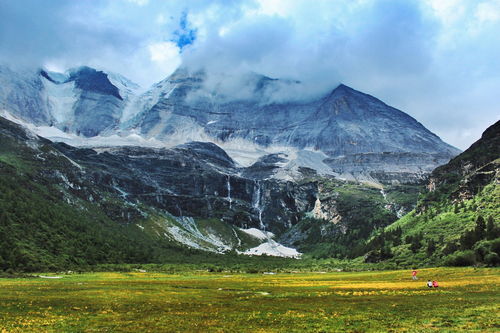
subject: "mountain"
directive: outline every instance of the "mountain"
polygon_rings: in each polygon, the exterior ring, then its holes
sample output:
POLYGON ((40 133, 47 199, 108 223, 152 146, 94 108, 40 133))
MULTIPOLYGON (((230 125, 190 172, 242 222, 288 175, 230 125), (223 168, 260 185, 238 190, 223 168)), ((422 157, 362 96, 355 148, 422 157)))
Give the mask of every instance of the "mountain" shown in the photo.
POLYGON ((221 149, 212 144, 192 143, 172 149, 159 149, 128 147, 97 150, 76 148, 60 143, 54 143, 38 136, 18 125, 0 117, 0 241, 0 269, 39 270, 103 263, 142 262, 178 262, 190 255, 206 257, 200 250, 216 253, 235 251, 242 253, 298 256, 297 252, 276 242, 271 233, 256 228, 265 229, 272 213, 260 207, 260 195, 265 196, 264 191, 277 192, 276 205, 280 205, 283 222, 277 221, 273 228, 278 230, 297 213, 295 206, 283 201, 288 192, 279 187, 272 189, 272 184, 264 186, 232 174, 235 170, 234 163, 221 149))
MULTIPOLYGON (((459 151, 446 144, 411 117, 370 96, 341 84, 326 96, 310 100, 284 98, 286 91, 301 91, 301 82, 273 79, 252 73, 237 80, 213 84, 203 72, 196 73, 180 70, 142 94, 138 86, 118 74, 82 67, 63 73, 45 71, 15 72, 1 67, 0 116, 0 189, 1 221, 0 238, 10 245, 1 248, 0 263, 5 268, 65 267, 75 263, 90 264, 112 262, 167 262, 178 251, 208 251, 214 253, 266 254, 291 257, 354 258, 370 251, 369 260, 380 260, 382 251, 371 239, 380 239, 376 234, 415 208, 422 183, 436 166, 446 162, 459 151), (106 255, 110 245, 118 250, 106 255), (33 236, 22 237, 32 230, 33 236)), ((422 206, 420 202, 413 214, 419 214, 422 206)))
POLYGON ((265 254, 283 256, 298 256, 296 249, 323 257, 327 255, 348 256, 347 240, 360 245, 376 229, 396 221, 399 210, 411 210, 418 192, 409 193, 407 202, 396 199, 405 195, 410 185, 386 186, 387 195, 380 189, 361 184, 320 177, 309 169, 303 169, 303 179, 298 182, 263 177, 280 157, 267 158, 249 167, 238 166, 221 148, 212 143, 193 142, 170 148, 124 147, 79 148, 47 140, 18 125, 0 117, 0 192, 1 220, 0 237, 8 246, 2 246, 0 256, 4 268, 32 269, 112 262, 171 262, 171 256, 188 248, 219 253, 231 251, 247 254, 265 254), (344 244, 342 249, 332 248, 322 249, 334 239, 344 244), (321 243, 313 242, 321 234, 321 243), (117 250, 108 253, 109 245, 117 250))
POLYGON ((279 153, 280 161, 266 177, 291 180, 301 177, 300 168, 307 167, 323 175, 331 175, 341 179, 380 183, 419 183, 437 166, 445 163, 460 151, 445 143, 410 116, 369 95, 360 92, 341 84, 325 96, 309 99, 279 97, 285 92, 298 91, 300 96, 301 82, 275 79, 252 73, 240 77, 228 93, 227 88, 234 82, 225 78, 215 84, 202 72, 192 73, 182 68, 144 93, 140 93, 140 87, 117 74, 107 73, 86 67, 81 67, 61 74, 41 70, 35 75, 22 75, 2 68, 0 80, 5 88, 0 93, 3 109, 23 121, 44 128, 38 132, 43 136, 74 145, 98 146, 118 144, 122 145, 173 146, 193 141, 210 142, 220 145, 240 166, 248 166, 279 153))
POLYGON ((175 74, 162 86, 165 92, 151 108, 140 115, 132 126, 140 129, 142 133, 148 136, 167 137, 175 134, 178 124, 187 124, 188 120, 205 129, 208 135, 221 141, 242 138, 266 147, 270 145, 287 145, 301 149, 310 148, 323 151, 330 156, 337 156, 371 152, 375 153, 390 152, 417 152, 453 154, 458 151, 446 144, 408 115, 387 105, 373 97, 360 92, 341 84, 328 95, 317 100, 302 102, 274 103, 262 104, 257 87, 253 88, 258 92, 247 99, 232 101, 219 100, 215 97, 202 95, 203 79, 198 77, 185 77, 175 74))
POLYGON ((192 76, 185 70, 180 70, 153 88, 149 95, 157 97, 150 101, 150 107, 146 108, 127 124, 127 128, 138 130, 142 135, 166 141, 193 140, 214 140, 230 150, 231 141, 250 147, 257 145, 265 150, 274 147, 287 147, 293 149, 283 161, 284 166, 301 165, 301 159, 290 156, 306 150, 314 152, 323 162, 321 172, 353 178, 372 178, 385 181, 399 180, 404 181, 417 180, 437 166, 446 162, 460 151, 445 143, 410 116, 389 106, 377 99, 341 84, 326 96, 315 100, 278 102, 269 101, 267 96, 273 96, 271 92, 288 83, 254 74, 253 80, 245 80, 245 89, 252 91, 242 99, 233 100, 225 98, 219 91, 206 91, 203 72, 192 76))
POLYGON ((469 148, 446 164, 437 168, 431 173, 427 187, 427 192, 421 196, 414 210, 386 228, 385 232, 372 239, 371 244, 376 249, 367 257, 371 260, 381 260, 380 251, 390 254, 391 260, 399 264, 435 264, 470 265, 481 263, 492 265, 500 265, 500 120, 487 129, 479 140, 469 148), (392 254, 389 249, 392 245, 392 254))
POLYGON ((92 137, 113 129, 117 128, 122 118, 124 109, 139 87, 135 84, 116 74, 106 73, 87 67, 81 67, 70 70, 64 74, 40 70, 36 72, 15 72, 4 66, 0 66, 0 80, 2 88, 0 90, 0 107, 26 122, 40 126, 52 126, 64 132, 71 133, 85 137, 92 137))
POLYGON ((46 102, 42 95, 43 87, 43 83, 37 72, 28 70, 18 71, 14 71, 4 66, 0 66, 0 109, 7 110, 24 120, 28 121, 36 125, 46 125, 50 123, 52 117, 48 111, 46 102))

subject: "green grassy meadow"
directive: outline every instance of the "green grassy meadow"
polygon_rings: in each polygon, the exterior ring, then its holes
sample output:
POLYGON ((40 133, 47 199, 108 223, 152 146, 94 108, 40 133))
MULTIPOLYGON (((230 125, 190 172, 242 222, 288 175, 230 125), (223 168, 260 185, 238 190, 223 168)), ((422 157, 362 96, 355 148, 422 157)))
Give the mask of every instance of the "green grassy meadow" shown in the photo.
POLYGON ((500 330, 500 270, 492 268, 430 268, 419 270, 419 281, 412 281, 409 270, 390 271, 314 273, 242 274, 193 272, 178 275, 149 272, 68 274, 59 279, 39 278, 26 278, 0 279, 0 332, 300 332, 359 332, 382 331, 407 332, 467 331, 496 332, 500 330), (428 289, 425 285, 426 279, 437 279, 440 283, 440 289, 428 289))

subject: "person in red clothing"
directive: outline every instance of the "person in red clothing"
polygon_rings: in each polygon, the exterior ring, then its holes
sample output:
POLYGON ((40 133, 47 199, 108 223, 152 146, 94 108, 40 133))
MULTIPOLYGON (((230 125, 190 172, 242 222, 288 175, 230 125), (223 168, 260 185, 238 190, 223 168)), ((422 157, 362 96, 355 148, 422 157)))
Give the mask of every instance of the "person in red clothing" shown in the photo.
POLYGON ((438 288, 439 286, 437 281, 435 280, 432 281, 432 285, 434 288, 438 288))
POLYGON ((416 280, 418 279, 417 275, 418 271, 417 270, 413 270, 412 273, 412 280, 416 280))

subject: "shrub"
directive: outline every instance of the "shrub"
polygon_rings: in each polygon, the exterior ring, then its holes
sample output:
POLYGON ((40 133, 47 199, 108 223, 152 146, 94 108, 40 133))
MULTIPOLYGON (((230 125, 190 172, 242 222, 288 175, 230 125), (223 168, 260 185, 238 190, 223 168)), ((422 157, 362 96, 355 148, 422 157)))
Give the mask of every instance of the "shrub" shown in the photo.
POLYGON ((491 251, 497 254, 498 255, 500 255, 500 238, 497 238, 491 242, 491 251))
POLYGON ((489 266, 499 266, 500 264, 500 257, 498 254, 494 253, 488 253, 484 258, 484 262, 489 266))
POLYGON ((483 241, 476 243, 476 245, 474 247, 474 251, 476 255, 476 259, 479 261, 483 261, 485 257, 490 251, 490 244, 484 241, 483 241))
POLYGON ((476 256, 473 250, 467 250, 465 251, 460 251, 456 252, 453 254, 446 257, 445 261, 445 265, 452 266, 470 266, 475 264, 476 262, 476 256))
POLYGON ((444 255, 448 255, 453 253, 458 250, 459 247, 458 244, 454 243, 455 242, 451 242, 446 244, 442 252, 443 252, 444 255))

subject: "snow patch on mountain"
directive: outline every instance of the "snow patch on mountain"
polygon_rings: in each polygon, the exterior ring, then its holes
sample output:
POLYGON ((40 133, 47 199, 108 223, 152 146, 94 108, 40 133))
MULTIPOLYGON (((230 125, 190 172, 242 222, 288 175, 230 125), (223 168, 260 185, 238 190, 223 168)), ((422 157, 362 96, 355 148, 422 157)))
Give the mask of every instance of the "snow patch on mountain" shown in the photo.
MULTIPOLYGON (((54 141, 67 143, 67 144, 80 147, 98 147, 121 146, 138 146, 156 148, 166 147, 166 144, 154 138, 147 139, 135 133, 130 133, 124 136, 116 134, 107 136, 98 136, 87 138, 74 135, 70 135, 69 138, 57 137, 46 137, 54 141)), ((39 134, 41 136, 45 135, 39 134)))
POLYGON ((70 124, 74 118, 74 106, 78 99, 78 95, 75 90, 75 82, 73 81, 65 83, 56 84, 43 77, 41 78, 44 88, 44 89, 49 106, 51 116, 60 124, 70 124))
POLYGON ((141 86, 132 81, 120 74, 112 72, 106 72, 107 76, 111 83, 121 90, 134 91, 140 91, 141 87, 141 86))
MULTIPOLYGON (((180 243, 192 248, 219 253, 223 253, 229 251, 234 248, 235 244, 230 239, 225 239, 215 233, 209 228, 200 230, 195 220, 189 217, 176 217, 176 225, 166 225, 164 236, 171 238, 180 243)), ((295 258, 300 258, 301 254, 295 249, 287 247, 273 240, 275 234, 254 228, 244 229, 238 229, 264 242, 256 247, 243 251, 238 251, 238 253, 246 255, 265 255, 295 258)), ((241 241, 235 232, 236 237, 235 241, 241 246, 241 241)))
POLYGON ((336 174, 322 161, 326 155, 320 151, 302 150, 293 147, 279 146, 273 146, 263 147, 244 139, 238 138, 230 141, 222 142, 209 137, 205 133, 203 128, 193 123, 177 128, 174 134, 170 136, 167 142, 159 140, 154 137, 146 138, 134 130, 123 131, 110 135, 99 135, 92 137, 85 137, 65 132, 54 126, 36 126, 17 117, 5 110, 1 110, 0 115, 5 118, 21 125, 38 135, 55 142, 62 142, 72 146, 83 147, 137 146, 157 148, 171 148, 191 141, 212 142, 220 147, 240 166, 247 167, 252 165, 265 155, 274 154, 280 154, 286 156, 287 162, 279 163, 279 167, 273 177, 278 179, 291 180, 296 177, 300 177, 299 167, 308 167, 316 170, 319 174, 336 174))
POLYGON ((264 255, 295 258, 300 258, 301 254, 297 250, 283 245, 273 240, 274 234, 266 231, 255 228, 251 228, 247 229, 240 228, 240 230, 264 242, 258 246, 239 253, 247 255, 264 255))
POLYGON ((172 218, 164 221, 165 224, 160 226, 165 230, 163 235, 189 247, 210 252, 223 253, 232 249, 233 247, 232 243, 230 239, 225 239, 211 230, 210 228, 206 228, 200 229, 194 219, 190 217, 179 217, 169 216, 172 218))
POLYGON ((267 232, 256 228, 252 228, 246 229, 240 228, 240 230, 260 240, 266 240, 266 239, 274 237, 274 234, 270 232, 267 232))
POLYGON ((242 253, 248 255, 265 255, 281 257, 296 258, 300 258, 302 254, 295 249, 290 248, 278 243, 270 238, 267 242, 263 243, 256 247, 247 250, 242 253))
POLYGON ((130 124, 134 123, 136 120, 141 118, 145 112, 149 111, 154 105, 156 105, 161 98, 168 98, 178 85, 167 80, 164 80, 154 85, 153 85, 151 89, 141 94, 138 94, 134 99, 129 102, 123 111, 121 122, 121 128, 130 128, 130 124))
POLYGON ((61 142, 78 147, 98 147, 121 146, 139 146, 157 148, 167 147, 166 144, 154 138, 150 138, 148 139, 134 132, 129 132, 124 135, 117 134, 106 136, 97 136, 88 138, 65 132, 58 128, 53 126, 36 126, 30 123, 28 123, 6 110, 2 109, 0 112, 0 116, 1 116, 26 128, 32 132, 40 136, 55 142, 61 142))
MULTIPOLYGON (((177 226, 171 226, 173 227, 168 227, 168 234, 173 237, 176 241, 189 247, 197 249, 206 249, 199 244, 195 240, 196 238, 187 231, 177 226)), ((166 233, 165 236, 167 236, 166 233)))

